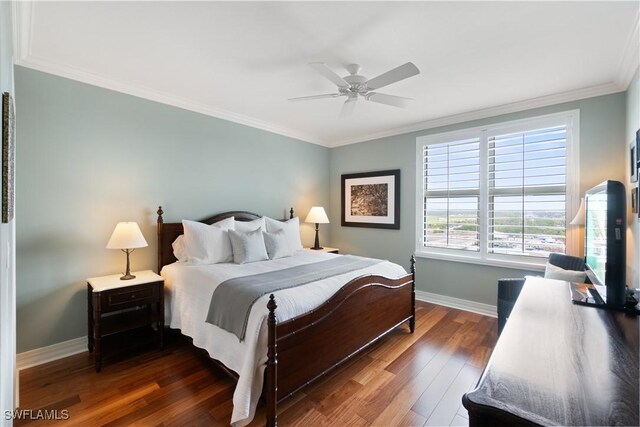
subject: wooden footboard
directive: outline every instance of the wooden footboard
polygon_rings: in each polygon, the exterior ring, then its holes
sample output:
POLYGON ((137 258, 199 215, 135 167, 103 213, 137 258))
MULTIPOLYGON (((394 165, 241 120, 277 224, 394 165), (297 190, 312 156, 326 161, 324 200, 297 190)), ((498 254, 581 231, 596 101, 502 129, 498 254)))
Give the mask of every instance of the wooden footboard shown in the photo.
MULTIPOLYGON (((263 394, 267 404, 267 426, 277 426, 277 404, 299 389, 329 372, 335 367, 346 361, 404 322, 408 322, 410 331, 415 331, 415 258, 411 256, 411 273, 395 280, 375 275, 363 276, 350 281, 325 303, 313 311, 278 324, 276 318, 277 301, 272 294, 268 303, 268 359, 263 394)), ((175 261, 172 244, 183 231, 182 223, 164 223, 163 211, 160 206, 157 211, 158 255, 158 272, 164 266, 175 261)), ((252 221, 262 216, 246 211, 227 211, 199 221, 206 224, 212 224, 230 217, 238 221, 252 221)), ((288 217, 293 218, 294 213, 291 207, 288 217)), ((225 371, 231 372, 221 364, 225 371)))
POLYGON ((415 258, 411 257, 411 273, 395 280, 375 275, 363 276, 350 281, 325 303, 313 311, 281 323, 277 323, 275 313, 278 304, 272 294, 268 304, 269 311, 268 324, 268 357, 265 386, 267 409, 267 426, 277 426, 277 404, 301 388, 324 375, 379 339, 404 322, 408 322, 411 333, 415 326, 415 258))

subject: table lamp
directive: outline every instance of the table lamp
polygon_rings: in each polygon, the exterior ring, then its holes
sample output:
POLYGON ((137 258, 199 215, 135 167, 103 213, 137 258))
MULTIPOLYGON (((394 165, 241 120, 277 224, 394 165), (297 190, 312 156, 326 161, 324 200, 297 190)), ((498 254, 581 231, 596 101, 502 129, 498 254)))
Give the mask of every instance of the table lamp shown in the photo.
POLYGON ((128 280, 133 279, 137 276, 131 274, 130 269, 130 260, 129 256, 135 249, 148 246, 136 222, 119 222, 116 226, 106 247, 109 249, 119 249, 126 253, 126 272, 119 280, 128 280))
POLYGON ((585 225, 586 218, 585 209, 585 205, 584 198, 581 198, 579 209, 577 213, 570 223, 570 225, 585 225))
POLYGON ((311 223, 315 223, 315 241, 314 246, 310 249, 317 250, 323 249, 319 243, 319 237, 318 232, 320 223, 329 223, 329 220, 323 207, 312 207, 310 211, 305 220, 305 222, 311 223))

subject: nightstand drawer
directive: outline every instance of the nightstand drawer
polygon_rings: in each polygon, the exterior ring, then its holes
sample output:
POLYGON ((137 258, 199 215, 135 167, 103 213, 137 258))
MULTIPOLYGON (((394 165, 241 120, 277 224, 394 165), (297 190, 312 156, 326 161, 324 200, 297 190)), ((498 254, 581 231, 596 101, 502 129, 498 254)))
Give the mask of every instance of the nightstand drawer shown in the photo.
POLYGON ((101 304, 103 313, 111 311, 119 310, 139 305, 151 303, 157 301, 159 297, 158 291, 159 287, 157 283, 150 283, 152 284, 139 285, 128 288, 122 288, 105 291, 101 293, 101 304))

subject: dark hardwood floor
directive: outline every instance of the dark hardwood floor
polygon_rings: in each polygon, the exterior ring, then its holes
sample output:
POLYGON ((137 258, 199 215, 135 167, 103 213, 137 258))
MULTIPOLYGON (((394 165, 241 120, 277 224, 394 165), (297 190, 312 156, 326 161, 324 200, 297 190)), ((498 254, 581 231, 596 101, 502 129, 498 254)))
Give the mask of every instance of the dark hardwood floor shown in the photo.
MULTIPOLYGON (((396 330, 363 354, 339 369, 333 374, 314 383, 279 406, 279 424, 283 426, 367 426, 468 425, 467 413, 461 404, 461 396, 474 386, 495 344, 497 319, 427 303, 417 302, 416 332, 409 335, 407 327, 396 330)), ((20 409, 68 410, 68 421, 18 420, 14 424, 41 426, 53 424, 80 426, 198 426, 229 425, 234 382, 210 361, 204 351, 194 348, 186 338, 177 335, 169 339, 164 351, 152 349, 117 360, 106 360, 100 373, 95 373, 92 356, 87 352, 22 371, 20 375, 20 409)), ((259 405, 253 426, 264 425, 264 407, 259 405)))

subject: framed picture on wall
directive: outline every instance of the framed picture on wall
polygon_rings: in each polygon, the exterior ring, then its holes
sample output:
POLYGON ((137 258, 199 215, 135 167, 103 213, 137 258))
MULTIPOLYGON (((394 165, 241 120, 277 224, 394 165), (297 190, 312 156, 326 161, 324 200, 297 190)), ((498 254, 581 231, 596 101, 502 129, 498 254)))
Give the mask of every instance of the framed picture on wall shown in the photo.
POLYGON ((631 203, 632 213, 638 214, 638 187, 635 187, 631 189, 631 203))
POLYGON ((14 125, 15 127, 13 99, 9 93, 5 92, 2 96, 2 223, 8 223, 13 219, 14 215, 14 156, 15 136, 14 125))
POLYGON ((630 143, 629 147, 630 153, 629 151, 630 157, 630 182, 638 182, 638 148, 637 143, 638 142, 634 141, 630 143))
POLYGON ((640 130, 639 128, 636 132, 636 157, 637 165, 640 166, 640 152, 639 154, 640 146, 640 130))
POLYGON ((341 175, 342 210, 341 215, 341 226, 395 229, 400 229, 400 169, 392 170, 346 174, 341 175))

